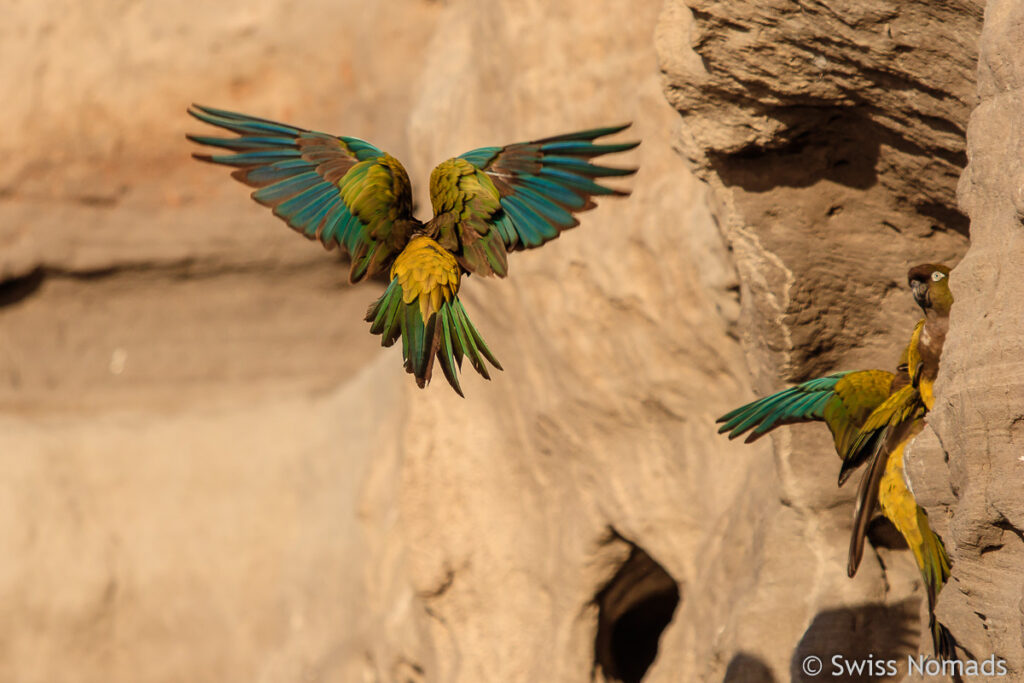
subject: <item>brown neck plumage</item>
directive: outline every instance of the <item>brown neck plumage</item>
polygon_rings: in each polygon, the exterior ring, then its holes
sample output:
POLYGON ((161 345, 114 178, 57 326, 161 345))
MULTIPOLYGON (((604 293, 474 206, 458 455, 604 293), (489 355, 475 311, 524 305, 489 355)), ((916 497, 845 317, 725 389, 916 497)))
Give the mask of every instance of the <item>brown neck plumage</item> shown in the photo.
POLYGON ((922 329, 919 341, 919 347, 922 366, 922 376, 933 382, 937 375, 939 362, 949 326, 949 319, 948 314, 944 315, 933 309, 928 309, 925 313, 925 323, 922 329))

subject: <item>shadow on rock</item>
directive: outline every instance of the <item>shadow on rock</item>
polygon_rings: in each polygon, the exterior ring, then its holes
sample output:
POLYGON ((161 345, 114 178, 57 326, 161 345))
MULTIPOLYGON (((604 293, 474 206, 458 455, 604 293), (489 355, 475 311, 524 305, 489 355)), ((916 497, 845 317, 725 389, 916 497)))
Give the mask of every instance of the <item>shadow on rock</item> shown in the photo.
POLYGON ((733 657, 727 668, 722 683, 777 683, 768 665, 761 659, 748 653, 740 652, 733 657))
POLYGON ((909 599, 893 605, 874 603, 853 607, 825 610, 817 614, 794 650, 790 668, 792 681, 866 681, 899 680, 905 675, 907 656, 916 654, 920 637, 919 599, 909 599), (817 658, 818 671, 813 670, 816 663, 813 658, 817 658))
MULTIPOLYGON (((910 157, 926 157, 935 153, 952 166, 962 168, 967 164, 964 152, 942 154, 934 150, 925 150, 863 115, 839 108, 825 107, 791 107, 773 111, 770 116, 786 124, 787 132, 777 146, 769 148, 753 148, 730 154, 709 153, 709 161, 726 186, 739 187, 748 192, 761 193, 780 187, 808 188, 825 179, 854 189, 867 190, 879 181, 877 171, 880 161, 880 149, 883 144, 910 157)), ((967 217, 955 208, 922 199, 914 204, 918 212, 935 220, 938 224, 967 236, 969 227, 967 217)))

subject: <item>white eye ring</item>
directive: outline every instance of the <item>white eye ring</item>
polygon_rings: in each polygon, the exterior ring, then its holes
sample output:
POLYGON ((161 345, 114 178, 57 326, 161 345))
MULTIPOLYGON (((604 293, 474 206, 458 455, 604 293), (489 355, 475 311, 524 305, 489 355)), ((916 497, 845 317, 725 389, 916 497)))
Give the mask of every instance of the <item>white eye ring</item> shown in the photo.
POLYGON ((932 281, 937 282, 944 278, 946 276, 940 271, 934 271, 931 277, 932 281))

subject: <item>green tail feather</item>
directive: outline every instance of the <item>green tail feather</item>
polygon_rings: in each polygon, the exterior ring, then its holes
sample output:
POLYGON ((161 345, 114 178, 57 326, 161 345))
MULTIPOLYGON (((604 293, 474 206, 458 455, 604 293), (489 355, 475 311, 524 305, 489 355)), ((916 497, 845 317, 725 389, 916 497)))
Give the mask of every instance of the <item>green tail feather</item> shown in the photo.
POLYGON ((382 335, 382 346, 389 347, 401 336, 403 358, 406 371, 415 376, 418 387, 424 387, 431 379, 434 360, 438 361, 446 380, 460 396, 464 396, 458 378, 463 358, 468 358, 474 369, 486 379, 491 379, 484 360, 499 370, 503 369, 469 318, 457 296, 443 303, 439 311, 424 324, 418 302, 404 303, 401 286, 395 278, 379 299, 369 308, 365 319, 371 323, 371 333, 382 335))
POLYGON ((942 659, 955 659, 957 642, 947 627, 937 620, 934 613, 939 593, 950 576, 950 562, 942 540, 928 528, 929 537, 925 539, 926 546, 923 550, 923 565, 921 572, 928 600, 929 624, 935 656, 942 659))
MULTIPOLYGON (((956 650, 959 644, 948 628, 936 619, 933 613, 929 615, 929 624, 932 637, 933 646, 933 650, 936 657, 943 660, 948 660, 957 659, 956 650)), ((974 659, 973 655, 968 654, 968 659, 974 659)))

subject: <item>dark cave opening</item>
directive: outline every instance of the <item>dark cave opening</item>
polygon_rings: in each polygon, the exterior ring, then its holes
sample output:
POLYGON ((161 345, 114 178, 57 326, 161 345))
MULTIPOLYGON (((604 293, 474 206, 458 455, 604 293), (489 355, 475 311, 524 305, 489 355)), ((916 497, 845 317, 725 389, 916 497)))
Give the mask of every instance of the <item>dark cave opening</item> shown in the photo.
POLYGON ((595 672, 599 667, 605 680, 626 683, 639 683, 657 656, 661 634, 671 621, 680 600, 679 588, 673 577, 641 548, 617 536, 616 540, 629 544, 631 552, 612 578, 595 596, 595 603, 598 607, 598 627, 595 639, 595 672))

